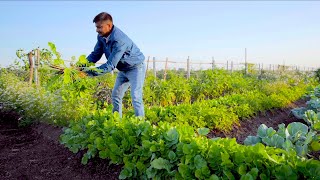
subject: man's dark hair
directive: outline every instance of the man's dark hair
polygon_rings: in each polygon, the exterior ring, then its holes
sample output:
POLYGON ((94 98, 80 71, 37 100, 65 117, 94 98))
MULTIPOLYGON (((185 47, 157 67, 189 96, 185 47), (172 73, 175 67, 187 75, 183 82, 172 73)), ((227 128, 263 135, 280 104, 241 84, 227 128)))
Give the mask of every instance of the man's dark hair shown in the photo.
POLYGON ((98 14, 98 16, 97 14, 93 20, 94 23, 102 21, 104 21, 111 20, 109 21, 113 22, 112 17, 111 15, 105 12, 102 12, 98 14))

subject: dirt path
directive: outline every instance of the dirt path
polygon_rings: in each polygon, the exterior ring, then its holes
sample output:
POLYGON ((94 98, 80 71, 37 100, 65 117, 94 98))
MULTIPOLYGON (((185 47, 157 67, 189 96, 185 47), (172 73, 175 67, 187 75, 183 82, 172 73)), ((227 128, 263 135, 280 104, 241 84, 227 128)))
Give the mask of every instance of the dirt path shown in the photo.
MULTIPOLYGON (((27 128, 19 128, 12 122, 16 122, 19 117, 13 113, 3 114, 3 112, 0 116, 0 179, 83 179, 117 179, 121 170, 121 165, 108 165, 108 161, 99 159, 90 160, 86 166, 81 164, 81 155, 72 153, 66 148, 58 143, 58 138, 62 131, 61 128, 43 124, 37 124, 27 128)), ((240 126, 234 126, 233 130, 227 134, 213 130, 208 137, 213 137, 217 136, 224 137, 236 137, 238 142, 242 143, 245 138, 249 135, 255 135, 258 127, 262 123, 276 128, 278 124, 283 123, 287 124, 299 120, 289 116, 289 112, 294 107, 298 107, 305 106, 305 101, 301 100, 292 104, 286 109, 271 111, 248 120, 242 120, 240 126)))

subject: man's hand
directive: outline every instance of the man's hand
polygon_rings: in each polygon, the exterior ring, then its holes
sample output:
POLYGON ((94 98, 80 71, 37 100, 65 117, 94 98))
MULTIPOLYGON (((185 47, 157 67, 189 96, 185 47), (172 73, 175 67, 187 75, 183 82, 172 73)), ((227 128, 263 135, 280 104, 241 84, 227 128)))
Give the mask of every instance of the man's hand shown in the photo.
POLYGON ((84 57, 81 56, 79 61, 75 63, 75 66, 79 69, 77 70, 84 71, 84 69, 88 67, 96 65, 94 63, 90 62, 84 57))
POLYGON ((98 66, 98 68, 93 68, 83 67, 82 66, 81 71, 85 72, 88 76, 97 76, 105 74, 105 73, 101 68, 100 70, 98 66))
POLYGON ((85 67, 80 67, 80 71, 84 72, 89 76, 98 76, 98 75, 97 71, 91 68, 85 67))
POLYGON ((99 75, 102 75, 107 73, 107 71, 104 67, 100 66, 98 67, 97 67, 99 75))
POLYGON ((85 64, 81 64, 77 63, 76 65, 75 63, 75 68, 79 70, 80 71, 84 71, 85 69, 86 67, 87 69, 87 65, 85 64))

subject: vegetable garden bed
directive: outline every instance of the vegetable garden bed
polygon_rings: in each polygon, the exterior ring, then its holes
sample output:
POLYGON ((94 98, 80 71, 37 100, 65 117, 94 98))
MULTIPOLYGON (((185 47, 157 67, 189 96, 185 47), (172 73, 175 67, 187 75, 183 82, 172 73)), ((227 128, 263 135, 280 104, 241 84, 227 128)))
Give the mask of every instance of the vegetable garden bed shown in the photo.
MULTIPOLYGON (((12 112, 1 114, 0 135, 0 158, 0 179, 87 179, 118 179, 122 165, 109 165, 108 160, 104 160, 99 158, 95 158, 90 160, 87 165, 82 165, 81 162, 83 151, 74 154, 58 142, 59 136, 62 132, 61 127, 56 127, 42 123, 38 123, 26 128, 18 128, 16 123, 20 116, 12 112)), ((265 114, 261 114, 254 118, 241 122, 241 128, 234 126, 232 130, 228 135, 216 130, 211 131, 208 135, 210 137, 220 136, 221 137, 236 137, 238 142, 242 143, 246 136, 256 134, 259 125, 263 123, 270 127, 276 128, 278 124, 283 123, 287 124, 294 121, 303 122, 289 115, 290 111, 293 107, 301 107, 305 105, 305 100, 299 100, 292 104, 288 108, 275 110, 273 112, 269 111, 265 114)))

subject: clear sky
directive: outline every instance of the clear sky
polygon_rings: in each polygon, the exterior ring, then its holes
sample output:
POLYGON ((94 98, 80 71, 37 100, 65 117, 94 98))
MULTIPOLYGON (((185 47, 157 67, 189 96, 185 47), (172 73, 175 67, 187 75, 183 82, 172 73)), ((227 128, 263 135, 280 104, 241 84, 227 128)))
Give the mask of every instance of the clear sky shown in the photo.
POLYGON ((48 48, 47 43, 51 42, 55 43, 63 58, 68 60, 72 56, 87 55, 92 51, 96 41, 95 25, 92 21, 95 15, 103 11, 109 12, 114 17, 114 24, 129 36, 138 46, 146 56, 154 56, 158 59, 163 59, 167 57, 171 60, 185 60, 189 56, 192 61, 210 62, 213 55, 217 62, 227 62, 225 61, 244 62, 244 48, 247 48, 249 62, 281 64, 320 67, 320 2, 314 1, 267 1, 263 2, 259 1, 172 1, 96 1, 92 2, 88 1, 0 1, 0 65, 5 66, 11 63, 16 59, 15 52, 19 47, 27 51, 37 47, 48 48))

